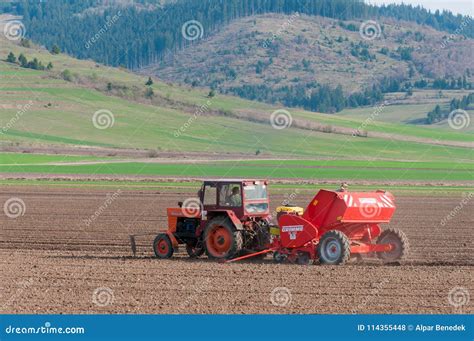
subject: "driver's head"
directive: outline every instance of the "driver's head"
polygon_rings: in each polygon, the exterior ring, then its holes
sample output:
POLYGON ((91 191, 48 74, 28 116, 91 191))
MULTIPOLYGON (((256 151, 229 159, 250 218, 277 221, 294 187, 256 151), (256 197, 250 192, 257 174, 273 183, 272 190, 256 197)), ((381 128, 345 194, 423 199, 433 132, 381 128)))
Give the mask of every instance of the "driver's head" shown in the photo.
POLYGON ((232 195, 235 195, 240 193, 240 191, 239 187, 234 187, 232 190, 232 195))

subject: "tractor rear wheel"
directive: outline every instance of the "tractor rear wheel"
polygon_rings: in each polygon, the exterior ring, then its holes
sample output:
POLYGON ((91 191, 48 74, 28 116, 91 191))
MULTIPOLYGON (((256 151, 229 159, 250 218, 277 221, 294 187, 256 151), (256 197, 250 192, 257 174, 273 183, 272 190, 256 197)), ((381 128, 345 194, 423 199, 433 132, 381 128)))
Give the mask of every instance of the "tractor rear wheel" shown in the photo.
POLYGON ((350 256, 350 242, 348 238, 345 234, 340 231, 336 230, 330 230, 323 235, 320 240, 317 249, 317 251, 320 263, 323 264, 334 265, 343 264, 349 260, 350 256))
POLYGON ((164 259, 172 257, 174 251, 170 238, 165 234, 158 234, 154 241, 153 245, 153 249, 155 253, 155 255, 159 258, 164 259))
POLYGON ((394 248, 390 251, 386 252, 380 252, 376 255, 381 259, 388 262, 392 261, 403 260, 407 256, 409 248, 409 243, 407 238, 405 234, 401 230, 394 228, 390 228, 383 231, 380 235, 377 240, 377 244, 392 244, 394 248))
POLYGON ((242 250, 243 244, 242 234, 234 226, 228 219, 219 217, 211 220, 207 225, 204 231, 204 241, 206 252, 209 258, 225 259, 229 259, 234 257, 242 250))
POLYGON ((202 244, 202 242, 198 242, 194 245, 190 244, 186 244, 186 250, 190 258, 197 258, 201 256, 205 252, 204 247, 202 244))

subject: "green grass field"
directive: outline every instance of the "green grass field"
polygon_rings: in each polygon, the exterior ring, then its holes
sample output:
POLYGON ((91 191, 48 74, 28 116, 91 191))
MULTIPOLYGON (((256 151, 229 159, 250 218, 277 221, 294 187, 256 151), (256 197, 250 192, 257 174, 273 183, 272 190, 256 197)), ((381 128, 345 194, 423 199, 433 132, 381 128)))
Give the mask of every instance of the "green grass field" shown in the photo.
POLYGON ((0 173, 26 173, 99 175, 103 174, 178 177, 200 177, 204 178, 221 177, 234 177, 243 178, 247 177, 300 179, 315 180, 331 180, 360 181, 367 180, 388 181, 440 181, 454 181, 465 182, 474 180, 474 163, 430 162, 363 161, 349 160, 265 160, 243 161, 239 160, 183 163, 116 162, 109 158, 102 158, 103 163, 89 164, 82 164, 81 161, 94 161, 100 159, 82 157, 39 155, 0 153, 0 173), (69 162, 64 165, 60 162, 69 162))
POLYGON ((32 154, 26 153, 22 154, 18 153, 0 153, 0 165, 5 165, 9 164, 20 165, 39 164, 43 163, 64 162, 92 161, 95 161, 103 159, 112 159, 110 158, 103 158, 92 156, 61 155, 41 154, 32 154))
POLYGON ((0 146, 60 146, 77 147, 84 146, 155 150, 179 153, 202 152, 218 156, 229 153, 245 156, 259 153, 262 158, 280 158, 284 161, 237 161, 189 164, 167 164, 132 162, 113 164, 113 159, 64 155, 0 154, 0 172, 7 174, 19 173, 72 174, 100 174, 199 177, 266 177, 270 178, 399 181, 473 181, 474 150, 467 148, 409 141, 406 137, 442 141, 474 142, 474 136, 470 130, 466 131, 406 124, 403 120, 420 114, 420 108, 407 105, 385 107, 382 115, 370 120, 374 108, 363 108, 335 115, 314 113, 296 109, 288 109, 295 120, 302 119, 320 124, 369 131, 369 138, 338 134, 330 134, 291 127, 283 130, 274 129, 270 124, 270 115, 278 107, 227 96, 207 97, 208 89, 183 88, 156 81, 152 88, 162 102, 152 105, 142 98, 136 101, 108 95, 105 89, 107 82, 126 87, 124 97, 133 96, 135 89, 143 89, 146 78, 117 68, 108 68, 90 61, 79 61, 63 54, 53 55, 39 48, 28 49, 2 41, 0 54, 0 146), (36 57, 46 64, 51 61, 55 66, 52 72, 25 69, 3 61, 9 51, 25 54, 28 59, 36 57), (259 118, 259 122, 222 115, 192 114, 207 103, 210 109, 237 113, 249 111, 259 118), (93 114, 99 110, 108 110, 113 114, 114 124, 106 129, 97 129, 93 123, 93 114), (51 165, 51 163, 92 161, 107 159, 107 164, 83 164, 51 165), (70 69, 77 81, 73 82, 62 80, 58 73, 65 69, 70 69), (396 137, 370 137, 370 132, 397 134, 396 137), (305 159, 287 161, 287 157, 305 159), (398 121, 393 118, 398 114, 402 116, 398 121), (268 120, 268 124, 261 123, 262 118, 268 120), (174 133, 181 129, 179 136, 174 133))
MULTIPOLYGON (((104 67, 88 61, 80 61, 62 54, 52 55, 40 49, 28 49, 8 43, 0 45, 0 58, 5 58, 10 50, 18 55, 22 51, 28 58, 37 57, 45 63, 52 61, 55 67, 52 72, 38 71, 22 68, 0 61, 0 104, 0 125, 5 126, 18 112, 17 105, 26 105, 31 98, 33 104, 4 135, 5 140, 42 144, 56 144, 110 146, 121 148, 146 148, 164 150, 186 150, 199 151, 205 149, 227 150, 233 152, 251 153, 258 149, 280 154, 327 155, 334 153, 341 141, 348 140, 345 136, 330 136, 320 133, 310 134, 310 141, 304 140, 309 132, 291 128, 284 131, 275 131, 272 126, 224 117, 200 115, 178 139, 172 134, 189 120, 191 114, 165 106, 154 106, 136 103, 108 95, 90 88, 108 82, 144 89, 145 78, 120 69, 104 67), (104 130, 95 129, 91 120, 94 112, 103 109, 109 110, 114 114, 115 123, 111 128, 104 130), (63 69, 68 69, 81 80, 87 77, 90 86, 81 86, 55 78, 63 69), (314 144, 319 144, 323 148, 310 148, 314 144)), ((364 108, 359 118, 340 115, 328 115, 289 109, 294 118, 306 119, 317 123, 356 129, 363 125, 366 130, 370 131, 454 141, 473 141, 474 137, 468 132, 428 128, 411 125, 382 122, 378 120, 367 122, 374 108, 364 108)), ((270 115, 277 107, 228 96, 220 96, 210 99, 206 97, 208 90, 181 88, 156 81, 153 86, 155 93, 165 98, 184 103, 196 108, 210 100, 210 108, 229 111, 248 110, 256 111, 258 116, 270 119, 270 115)), ((347 153, 366 155, 366 146, 374 147, 363 139, 349 139, 355 148, 347 153)), ((387 145, 390 141, 376 141, 377 146, 387 145)), ((402 107, 385 108, 405 112, 402 107)))
MULTIPOLYGON (((188 182, 136 181, 124 181, 92 180, 88 181, 70 180, 26 180, 0 179, 0 186, 23 186, 32 187, 34 186, 56 188, 82 188, 106 190, 118 190, 143 191, 176 192, 176 191, 195 194, 200 187, 201 183, 192 181, 188 182)), ((460 194, 472 192, 474 188, 467 186, 444 186, 382 185, 359 185, 355 184, 350 186, 350 191, 371 191, 383 188, 397 195, 431 195, 435 194, 444 196, 448 195, 459 196, 460 194)), ((335 186, 322 183, 317 184, 279 183, 273 180, 270 184, 270 193, 280 193, 289 194, 293 193, 302 194, 310 194, 315 193, 319 188, 334 189, 335 186)))

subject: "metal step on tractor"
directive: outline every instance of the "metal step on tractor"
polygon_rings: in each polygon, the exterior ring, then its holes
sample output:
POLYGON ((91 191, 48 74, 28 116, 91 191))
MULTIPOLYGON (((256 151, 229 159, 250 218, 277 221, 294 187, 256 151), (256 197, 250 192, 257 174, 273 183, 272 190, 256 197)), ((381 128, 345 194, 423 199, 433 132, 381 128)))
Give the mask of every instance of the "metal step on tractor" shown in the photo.
MULTIPOLYGON (((361 254, 379 258, 386 261, 396 261, 404 259, 408 252, 408 240, 402 231, 392 228, 382 230, 380 224, 389 222, 395 211, 394 197, 391 193, 383 191, 367 192, 356 192, 320 190, 305 209, 288 205, 277 207, 277 224, 273 223, 273 219, 270 212, 267 180, 218 179, 204 181, 198 193, 198 197, 179 202, 177 207, 167 208, 168 230, 157 235, 153 243, 153 249, 156 256, 161 259, 170 258, 180 245, 184 245, 189 256, 195 258, 206 253, 208 257, 232 262, 253 257, 262 257, 272 252, 275 261, 308 264, 312 261, 318 261, 322 264, 343 264, 353 257, 359 258, 361 254)), ((136 251, 135 236, 131 236, 132 250, 136 251)))

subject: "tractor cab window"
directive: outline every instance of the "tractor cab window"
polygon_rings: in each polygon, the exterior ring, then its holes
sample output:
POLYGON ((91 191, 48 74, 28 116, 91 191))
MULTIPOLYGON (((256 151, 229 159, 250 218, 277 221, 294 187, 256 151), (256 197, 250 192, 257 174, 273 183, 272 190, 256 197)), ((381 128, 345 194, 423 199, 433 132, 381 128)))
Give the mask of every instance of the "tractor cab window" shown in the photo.
POLYGON ((245 203, 245 211, 249 214, 262 214, 268 211, 269 207, 268 202, 260 202, 263 201, 267 201, 268 196, 267 191, 267 186, 262 183, 257 183, 253 184, 244 186, 245 203))
POLYGON ((258 200, 267 199, 267 186, 264 184, 253 184, 251 185, 247 185, 244 187, 244 191, 246 200, 258 200))
POLYGON ((203 205, 206 206, 215 206, 216 204, 217 193, 217 189, 215 184, 206 184, 204 188, 204 194, 203 205))
POLYGON ((241 184, 238 183, 234 184, 223 184, 220 189, 219 201, 219 205, 222 206, 238 207, 242 206, 242 197, 240 189, 240 185, 241 184))

